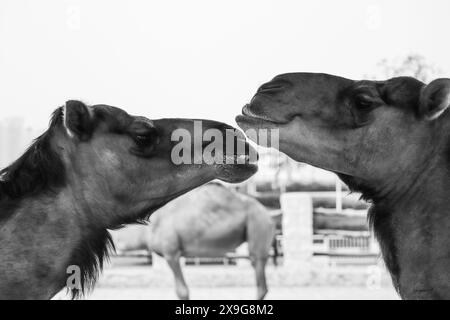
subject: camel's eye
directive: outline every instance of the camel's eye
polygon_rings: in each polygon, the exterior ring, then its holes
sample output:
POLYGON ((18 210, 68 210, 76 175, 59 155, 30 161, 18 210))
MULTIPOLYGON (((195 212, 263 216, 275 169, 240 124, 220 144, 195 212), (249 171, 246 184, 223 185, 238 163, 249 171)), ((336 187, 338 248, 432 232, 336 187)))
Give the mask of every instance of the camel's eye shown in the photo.
POLYGON ((140 134, 136 134, 138 135, 135 135, 134 139, 137 145, 138 144, 140 146, 145 146, 151 144, 153 139, 150 135, 140 134))
POLYGON ((158 142, 158 137, 156 133, 154 132, 149 132, 145 133, 136 133, 134 136, 134 140, 137 145, 142 148, 147 148, 152 146, 158 142))
POLYGON ((366 92, 361 92, 354 95, 351 102, 351 112, 354 118, 355 124, 358 127, 364 126, 372 122, 374 117, 372 112, 379 104, 377 98, 373 95, 366 92))
POLYGON ((365 95, 357 95, 354 102, 356 107, 359 109, 364 110, 371 109, 374 105, 374 101, 369 96, 365 95))
POLYGON ((151 121, 144 118, 138 118, 132 125, 129 131, 129 135, 130 135, 134 142, 135 146, 131 148, 131 152, 137 155, 146 157, 151 156, 154 150, 158 144, 160 140, 160 134, 151 121))
POLYGON ((131 148, 130 152, 137 156, 144 157, 151 157, 156 147, 159 142, 159 138, 157 134, 151 132, 149 133, 137 133, 132 136, 136 146, 131 148))

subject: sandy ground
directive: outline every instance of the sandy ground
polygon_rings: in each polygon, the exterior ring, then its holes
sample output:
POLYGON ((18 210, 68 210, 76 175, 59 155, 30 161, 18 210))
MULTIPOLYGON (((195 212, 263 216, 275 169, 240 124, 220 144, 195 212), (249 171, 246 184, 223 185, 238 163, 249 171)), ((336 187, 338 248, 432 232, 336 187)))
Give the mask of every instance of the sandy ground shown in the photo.
MULTIPOLYGON (((390 284, 389 276, 383 273, 380 285, 374 286, 367 285, 365 268, 358 268, 349 273, 347 269, 337 269, 337 273, 324 274, 322 271, 318 272, 314 279, 299 285, 291 282, 291 277, 281 267, 267 266, 267 275, 269 292, 266 298, 270 300, 290 299, 322 299, 327 300, 331 299, 386 300, 398 299, 397 294, 390 284)), ((174 291, 172 274, 164 261, 158 265, 152 267, 147 264, 144 258, 138 259, 113 259, 112 264, 105 269, 94 291, 86 297, 86 299, 107 300, 131 299, 144 300, 152 300, 157 299, 168 300, 177 299, 174 291)), ((250 300, 256 297, 254 273, 250 265, 243 265, 237 266, 183 266, 185 277, 190 289, 191 299, 236 300, 250 300)), ((66 299, 62 293, 57 299, 66 299)))
MULTIPOLYGON (((291 300, 295 299, 304 300, 345 300, 349 299, 364 300, 390 300, 399 299, 393 288, 371 289, 356 287, 328 287, 314 286, 312 287, 271 287, 266 298, 268 300, 291 300)), ((100 288, 96 289, 87 299, 108 300, 114 300, 119 299, 154 300, 158 299, 167 300, 172 300, 176 298, 173 287, 145 288, 100 288)), ((191 299, 202 300, 210 299, 215 300, 250 300, 255 298, 255 289, 251 287, 229 287, 209 288, 190 286, 191 299)))

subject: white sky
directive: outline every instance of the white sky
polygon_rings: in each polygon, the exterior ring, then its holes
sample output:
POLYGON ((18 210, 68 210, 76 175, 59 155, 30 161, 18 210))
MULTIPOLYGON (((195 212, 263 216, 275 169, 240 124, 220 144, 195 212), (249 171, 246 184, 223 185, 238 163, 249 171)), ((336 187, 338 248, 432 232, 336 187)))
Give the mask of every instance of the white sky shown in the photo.
POLYGON ((450 0, 417 1, 331 0, 327 1, 239 0, 216 1, 208 0, 115 1, 47 0, 0 0, 0 119, 11 116, 26 117, 27 122, 37 127, 45 127, 51 111, 71 98, 81 99, 89 103, 105 103, 121 107, 133 114, 145 115, 151 118, 173 117, 211 118, 234 124, 234 117, 251 97, 259 85, 280 73, 298 71, 324 72, 355 78, 375 72, 379 59, 399 57, 412 53, 420 54, 448 75, 450 71, 449 44, 450 0))

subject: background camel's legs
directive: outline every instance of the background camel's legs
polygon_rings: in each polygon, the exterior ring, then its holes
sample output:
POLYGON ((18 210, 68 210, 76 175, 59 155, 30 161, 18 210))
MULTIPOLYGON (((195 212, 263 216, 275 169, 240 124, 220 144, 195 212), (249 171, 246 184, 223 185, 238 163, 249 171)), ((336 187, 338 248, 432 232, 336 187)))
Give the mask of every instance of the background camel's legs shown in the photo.
POLYGON ((272 259, 274 266, 278 266, 278 261, 277 259, 279 255, 277 243, 275 236, 275 234, 272 241, 273 256, 272 259))
POLYGON ((257 292, 257 299, 260 300, 264 299, 268 291, 266 280, 265 269, 267 259, 265 256, 264 258, 258 257, 252 257, 252 266, 254 267, 256 276, 257 292))
POLYGON ((252 261, 252 266, 254 267, 256 275, 257 291, 257 299, 264 299, 268 291, 266 280, 265 268, 274 236, 275 232, 275 227, 269 216, 261 215, 259 211, 253 212, 253 211, 249 213, 247 221, 247 238, 250 257, 252 261))
POLYGON ((180 258, 181 254, 177 253, 178 254, 174 254, 166 255, 164 256, 166 260, 174 275, 175 283, 176 293, 179 299, 184 300, 189 300, 189 290, 186 284, 181 268, 180 262, 180 258))

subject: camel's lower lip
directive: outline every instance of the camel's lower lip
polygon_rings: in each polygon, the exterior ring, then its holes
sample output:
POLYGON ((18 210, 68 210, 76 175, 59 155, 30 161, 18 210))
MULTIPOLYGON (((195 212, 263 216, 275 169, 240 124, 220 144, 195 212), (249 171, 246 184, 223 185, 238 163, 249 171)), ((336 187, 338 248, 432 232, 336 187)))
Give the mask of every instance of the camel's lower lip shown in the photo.
POLYGON ((258 165, 256 164, 246 163, 248 164, 229 164, 225 165, 217 166, 218 173, 217 178, 220 180, 231 183, 236 183, 245 181, 256 173, 258 169, 258 165))

